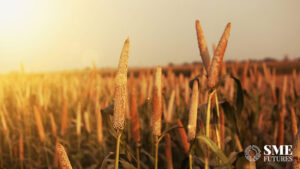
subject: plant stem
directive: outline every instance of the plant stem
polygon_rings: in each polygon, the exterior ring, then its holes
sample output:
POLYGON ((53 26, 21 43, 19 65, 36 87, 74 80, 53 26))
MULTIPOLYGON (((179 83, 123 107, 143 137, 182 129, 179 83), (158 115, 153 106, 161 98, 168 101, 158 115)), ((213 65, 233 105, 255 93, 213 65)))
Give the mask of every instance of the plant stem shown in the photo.
POLYGON ((137 169, 140 169, 140 148, 139 144, 136 148, 137 158, 137 169))
POLYGON ((239 139, 238 135, 235 133, 234 136, 234 138, 236 142, 237 147, 239 152, 242 152, 243 150, 243 148, 239 139))
MULTIPOLYGON (((215 88, 209 95, 207 106, 207 112, 206 116, 207 114, 206 123, 206 137, 209 138, 210 136, 210 113, 211 103, 211 99, 213 95, 216 91, 215 88)), ((210 168, 208 166, 209 161, 208 152, 206 153, 205 162, 205 169, 206 169, 210 168)))
POLYGON ((48 156, 46 146, 46 139, 43 143, 44 151, 47 165, 48 168, 50 168, 48 156))
POLYGON ((207 106, 207 112, 206 116, 207 114, 206 123, 206 135, 209 139, 210 133, 210 115, 211 101, 212 96, 215 92, 215 90, 212 90, 214 91, 210 93, 209 96, 207 106))
POLYGON ((218 127, 216 125, 215 131, 216 129, 216 135, 218 148, 221 149, 221 146, 220 135, 218 127))
MULTIPOLYGON (((215 92, 215 96, 216 106, 218 119, 220 116, 220 114, 219 111, 220 113, 219 108, 219 104, 218 99, 217 92, 215 92)), ((219 124, 219 123, 218 122, 218 124, 219 124)))
POLYGON ((218 121, 216 129, 216 133, 218 146, 221 150, 220 132, 220 127, 221 129, 220 125, 221 127, 220 121, 220 117, 219 104, 218 99, 217 92, 215 92, 215 98, 217 113, 218 118, 217 118, 218 120, 216 121, 218 121))
POLYGON ((209 169, 208 162, 209 164, 208 153, 206 153, 205 162, 205 169, 209 169))
POLYGON ((155 144, 155 169, 158 169, 158 150, 159 140, 157 135, 156 137, 155 141, 156 139, 155 144))
POLYGON ((190 167, 188 168, 192 169, 193 161, 192 156, 192 152, 190 150, 189 155, 189 165, 190 167))
POLYGON ((121 134, 123 134, 119 131, 118 130, 117 143, 116 150, 115 165, 115 169, 118 169, 119 161, 119 156, 120 142, 121 134))

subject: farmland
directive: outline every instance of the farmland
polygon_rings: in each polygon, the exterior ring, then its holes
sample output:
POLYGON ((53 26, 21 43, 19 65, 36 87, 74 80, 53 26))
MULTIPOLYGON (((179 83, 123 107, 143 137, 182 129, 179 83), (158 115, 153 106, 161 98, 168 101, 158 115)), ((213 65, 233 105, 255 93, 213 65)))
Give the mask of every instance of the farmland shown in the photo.
MULTIPOLYGON (((228 40, 230 24, 228 24, 213 58, 211 63, 188 65, 145 68, 127 68, 128 60, 129 40, 125 41, 117 70, 99 70, 94 63, 90 69, 78 71, 72 71, 45 73, 27 73, 22 65, 19 72, 0 76, 0 97, 1 101, 0 112, 0 168, 71 168, 103 168, 154 168, 229 168, 265 168, 274 166, 291 167, 294 163, 264 163, 261 159, 255 162, 246 161, 243 151, 249 145, 256 145, 261 148, 265 145, 292 145, 297 141, 299 110, 299 62, 295 61, 283 62, 241 62, 227 63, 222 61, 218 64, 214 56, 224 55, 225 49, 222 43, 228 40)), ((199 44, 201 55, 207 57, 199 44)), ((202 37, 198 34, 199 43, 202 37)))

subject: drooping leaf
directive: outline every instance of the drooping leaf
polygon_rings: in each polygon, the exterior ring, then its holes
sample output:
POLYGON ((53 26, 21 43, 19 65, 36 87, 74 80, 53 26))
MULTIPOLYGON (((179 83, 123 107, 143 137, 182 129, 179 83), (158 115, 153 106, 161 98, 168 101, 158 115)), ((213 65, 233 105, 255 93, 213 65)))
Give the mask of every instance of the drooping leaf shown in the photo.
POLYGON ((232 169, 233 167, 230 163, 230 161, 222 151, 222 150, 218 148, 218 147, 212 140, 207 137, 203 135, 198 136, 196 138, 202 142, 203 142, 216 154, 223 163, 223 164, 227 166, 227 168, 232 169))
POLYGON ((239 117, 240 117, 242 112, 244 103, 243 92, 242 87, 240 81, 240 80, 233 76, 231 76, 232 80, 233 78, 236 85, 237 89, 236 87, 236 97, 235 102, 236 108, 236 112, 238 116, 239 117))
POLYGON ((105 169, 103 167, 106 165, 109 159, 109 158, 115 153, 111 152, 106 156, 105 157, 103 161, 102 160, 101 168, 99 169, 105 169))
POLYGON ((144 154, 149 157, 149 158, 152 164, 153 162, 154 164, 155 159, 152 155, 143 149, 141 149, 141 154, 144 154))
POLYGON ((228 125, 232 125, 233 132, 234 131, 238 130, 237 129, 237 119, 236 119, 234 107, 231 106, 229 102, 226 101, 222 103, 221 106, 223 109, 226 117, 226 121, 228 121, 228 125))
POLYGON ((168 129, 164 131, 163 132, 161 136, 159 137, 158 142, 162 141, 160 140, 163 139, 164 136, 169 132, 175 129, 180 128, 178 125, 175 125, 173 126, 168 129))

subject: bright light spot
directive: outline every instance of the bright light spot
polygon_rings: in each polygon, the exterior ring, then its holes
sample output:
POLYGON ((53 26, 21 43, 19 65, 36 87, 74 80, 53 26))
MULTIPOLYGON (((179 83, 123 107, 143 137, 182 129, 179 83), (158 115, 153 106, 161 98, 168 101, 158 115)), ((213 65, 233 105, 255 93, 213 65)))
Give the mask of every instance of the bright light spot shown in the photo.
POLYGON ((28 1, 18 0, 9 0, 7 1, 0 1, 0 24, 2 28, 11 28, 9 29, 21 27, 29 23, 32 18, 32 10, 33 4, 28 1))

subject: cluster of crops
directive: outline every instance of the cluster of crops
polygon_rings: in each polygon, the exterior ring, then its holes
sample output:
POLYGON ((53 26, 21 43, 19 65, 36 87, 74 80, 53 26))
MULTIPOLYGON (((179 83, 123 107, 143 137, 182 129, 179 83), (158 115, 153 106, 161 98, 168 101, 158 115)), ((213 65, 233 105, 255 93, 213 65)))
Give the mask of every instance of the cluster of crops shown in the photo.
MULTIPOLYGON (((119 62, 118 71, 109 73, 98 72, 95 65, 92 70, 36 74, 25 74, 23 68, 20 73, 0 76, 0 97, 1 101, 0 112, 0 168, 81 168, 90 169, 99 168, 106 169, 114 168, 137 169, 164 168, 170 169, 205 168, 285 168, 299 167, 297 161, 286 163, 266 163, 261 160, 250 162, 244 157, 243 150, 249 145, 254 144, 260 147, 267 144, 275 145, 294 144, 297 140, 297 128, 299 105, 299 85, 297 72, 280 76, 276 74, 276 69, 270 69, 267 64, 246 62, 242 65, 238 63, 228 66, 223 60, 230 31, 230 22, 227 26, 218 45, 214 50, 214 55, 211 60, 199 21, 197 21, 196 26, 198 42, 203 65, 195 66, 187 66, 188 73, 174 72, 172 67, 147 69, 137 71, 127 70, 129 51, 129 38, 125 41, 119 62)), ((295 160, 300 152, 300 148, 295 143, 294 150, 295 160)))

